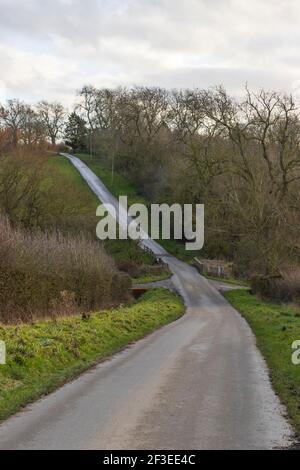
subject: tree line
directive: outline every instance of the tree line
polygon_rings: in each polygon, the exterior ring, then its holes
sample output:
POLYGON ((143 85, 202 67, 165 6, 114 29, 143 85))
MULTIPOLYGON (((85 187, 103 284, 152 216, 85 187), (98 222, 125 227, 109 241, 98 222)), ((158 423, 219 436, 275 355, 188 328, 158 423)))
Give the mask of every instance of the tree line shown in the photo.
POLYGON ((159 88, 135 87, 131 89, 121 88, 114 90, 84 87, 79 94, 80 99, 76 109, 86 126, 86 141, 90 152, 100 156, 136 183, 141 192, 152 201, 188 203, 204 203, 206 208, 206 252, 208 256, 234 259, 238 274, 247 276, 254 273, 277 275, 288 266, 298 264, 300 255, 299 225, 300 139, 300 125, 299 116, 292 96, 263 90, 255 94, 246 87, 244 95, 241 99, 236 99, 228 94, 224 88, 181 90, 167 90, 159 88))
POLYGON ((62 140, 76 151, 89 152, 128 177, 151 202, 204 203, 206 208, 206 256, 234 259, 238 274, 247 276, 254 273, 277 275, 289 266, 299 265, 300 257, 299 222, 300 198, 299 184, 300 176, 300 125, 299 114, 292 96, 265 90, 253 93, 246 87, 243 97, 237 99, 229 95, 224 88, 168 90, 157 87, 141 87, 109 89, 84 86, 78 94, 76 107, 69 116, 60 104, 43 102, 33 108, 13 99, 0 108, 1 135, 6 143, 38 145, 48 141, 54 144, 62 140))

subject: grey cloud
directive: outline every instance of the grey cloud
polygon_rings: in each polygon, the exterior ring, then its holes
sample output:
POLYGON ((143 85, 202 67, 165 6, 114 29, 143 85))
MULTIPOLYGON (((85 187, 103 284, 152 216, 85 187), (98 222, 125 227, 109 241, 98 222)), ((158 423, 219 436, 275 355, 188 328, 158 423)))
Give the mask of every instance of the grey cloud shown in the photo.
POLYGON ((169 87, 204 86, 222 83, 237 94, 246 80, 253 87, 279 88, 289 90, 293 81, 300 78, 298 53, 300 42, 300 31, 298 25, 300 14, 300 3, 296 0, 283 1, 275 0, 254 0, 250 3, 244 0, 44 0, 0 0, 0 91, 10 96, 14 94, 33 100, 38 96, 53 97, 56 93, 58 98, 70 103, 76 89, 89 82, 97 86, 112 86, 135 83, 158 84, 169 87))

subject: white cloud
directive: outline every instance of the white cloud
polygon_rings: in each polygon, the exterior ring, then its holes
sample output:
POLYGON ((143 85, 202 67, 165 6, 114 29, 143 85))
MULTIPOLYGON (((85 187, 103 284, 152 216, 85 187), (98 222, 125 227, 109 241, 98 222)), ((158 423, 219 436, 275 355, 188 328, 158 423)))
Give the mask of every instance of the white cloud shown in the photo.
POLYGON ((196 86, 200 87, 222 83, 237 94, 247 80, 253 88, 262 87, 291 90, 295 81, 300 79, 300 63, 298 55, 300 43, 300 30, 298 24, 300 5, 298 1, 260 0, 196 0, 46 0, 0 0, 0 61, 1 77, 0 98, 15 96, 33 101, 42 97, 62 100, 69 105, 73 101, 75 91, 88 82, 97 86, 114 86, 141 83, 173 87, 196 86))

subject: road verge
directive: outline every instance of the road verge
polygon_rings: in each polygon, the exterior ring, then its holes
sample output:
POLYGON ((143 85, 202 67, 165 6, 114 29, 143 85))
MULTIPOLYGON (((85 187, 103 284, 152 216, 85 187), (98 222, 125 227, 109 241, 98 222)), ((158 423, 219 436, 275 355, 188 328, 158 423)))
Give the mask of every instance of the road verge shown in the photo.
POLYGON ((270 375, 274 389, 286 407, 290 418, 299 438, 300 434, 300 365, 293 364, 292 357, 294 351, 291 347, 295 340, 300 340, 300 310, 296 307, 272 303, 264 301, 252 295, 246 289, 239 289, 230 291, 224 293, 225 298, 237 309, 250 325, 257 339, 257 344, 268 364, 270 375))
POLYGON ((0 339, 6 343, 7 358, 5 365, 0 365, 0 421, 16 412, 22 407, 45 394, 49 393, 97 363, 158 328, 179 318, 184 313, 184 307, 180 298, 175 294, 163 289, 153 289, 144 294, 139 300, 130 305, 110 310, 92 314, 88 320, 83 320, 78 316, 60 318, 55 321, 37 321, 31 324, 22 324, 14 326, 0 326, 0 339))

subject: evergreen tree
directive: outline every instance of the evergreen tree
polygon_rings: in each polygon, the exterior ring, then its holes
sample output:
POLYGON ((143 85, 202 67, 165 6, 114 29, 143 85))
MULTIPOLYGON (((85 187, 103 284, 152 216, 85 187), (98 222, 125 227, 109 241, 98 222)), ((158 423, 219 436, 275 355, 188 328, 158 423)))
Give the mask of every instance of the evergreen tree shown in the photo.
POLYGON ((74 151, 86 151, 87 147, 87 130, 85 120, 80 117, 76 112, 69 115, 68 122, 66 126, 65 133, 65 143, 73 148, 74 151))

